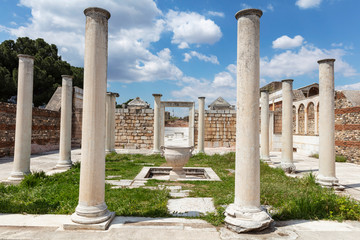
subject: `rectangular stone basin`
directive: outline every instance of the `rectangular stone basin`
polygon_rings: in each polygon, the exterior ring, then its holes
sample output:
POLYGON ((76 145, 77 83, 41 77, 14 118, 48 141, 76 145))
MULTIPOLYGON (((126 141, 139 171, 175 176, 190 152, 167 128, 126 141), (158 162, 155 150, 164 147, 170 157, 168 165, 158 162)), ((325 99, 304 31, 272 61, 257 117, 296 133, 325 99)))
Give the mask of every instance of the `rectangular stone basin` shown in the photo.
MULTIPOLYGON (((212 169, 213 168, 193 167, 184 167, 185 172, 186 174, 186 178, 182 178, 176 179, 179 181, 221 181, 221 180, 217 175, 212 169)), ((140 172, 135 178, 134 180, 147 180, 151 179, 164 180, 169 180, 169 174, 172 169, 171 167, 144 167, 140 172)))

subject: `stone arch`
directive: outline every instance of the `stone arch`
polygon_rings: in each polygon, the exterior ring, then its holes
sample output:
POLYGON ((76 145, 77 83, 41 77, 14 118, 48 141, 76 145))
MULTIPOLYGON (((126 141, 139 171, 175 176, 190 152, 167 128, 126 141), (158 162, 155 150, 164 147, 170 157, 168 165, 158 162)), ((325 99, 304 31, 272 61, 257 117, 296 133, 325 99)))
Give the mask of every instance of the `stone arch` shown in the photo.
POLYGON ((311 87, 308 92, 308 97, 318 95, 319 93, 319 88, 317 87, 311 87))
POLYGON ((299 134, 304 134, 305 132, 305 108, 304 104, 300 104, 298 111, 298 120, 299 130, 299 134))
POLYGON ((296 116, 297 112, 296 107, 294 104, 292 110, 293 108, 293 122, 292 120, 293 134, 297 133, 296 132, 296 116))
POLYGON ((315 110, 314 103, 312 102, 310 102, 307 107, 307 134, 310 135, 314 135, 315 133, 315 110))

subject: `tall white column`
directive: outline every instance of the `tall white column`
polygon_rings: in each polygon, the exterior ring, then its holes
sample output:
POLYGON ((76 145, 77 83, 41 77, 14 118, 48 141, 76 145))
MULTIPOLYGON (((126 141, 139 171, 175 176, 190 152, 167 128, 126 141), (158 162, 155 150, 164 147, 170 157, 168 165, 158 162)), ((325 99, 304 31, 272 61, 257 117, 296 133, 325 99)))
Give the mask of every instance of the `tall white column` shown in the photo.
POLYGON ((194 146, 195 142, 194 141, 194 133, 195 117, 195 103, 193 103, 192 107, 189 108, 189 146, 194 146))
POLYGON ((165 106, 162 102, 161 104, 160 113, 161 118, 160 116, 160 128, 161 126, 160 135, 160 146, 164 146, 165 142, 164 144, 165 138, 165 106))
POLYGON ((319 65, 319 100, 320 104, 319 109, 319 173, 317 177, 317 181, 322 185, 327 186, 338 186, 338 180, 335 173, 335 137, 334 133, 335 129, 334 97, 334 65, 335 59, 324 59, 318 61, 319 65))
POLYGON ((262 90, 261 93, 260 99, 261 103, 261 131, 260 158, 265 161, 270 161, 269 150, 269 92, 266 90, 262 90))
POLYGON ((61 104, 60 136, 59 153, 59 159, 57 163, 56 168, 69 168, 72 166, 71 155, 71 138, 72 116, 72 76, 62 75, 61 104))
POLYGON ((273 220, 260 205, 260 172, 259 149, 259 76, 260 18, 262 15, 262 11, 257 9, 246 9, 238 12, 235 16, 238 22, 237 33, 237 91, 236 138, 236 152, 235 175, 235 196, 234 203, 229 205, 225 211, 225 223, 228 228, 238 233, 256 230, 261 230, 268 227, 273 220))
POLYGON ((161 138, 161 128, 160 124, 161 116, 161 98, 162 94, 153 94, 154 98, 154 134, 153 153, 158 154, 156 153, 161 153, 160 147, 161 143, 160 136, 161 138))
POLYGON ((106 99, 105 115, 106 119, 106 139, 105 152, 107 153, 114 152, 115 150, 115 117, 116 101, 116 97, 119 97, 119 93, 107 92, 106 99))
POLYGON ((198 121, 198 152, 200 153, 204 153, 204 138, 205 132, 204 134, 205 126, 205 97, 199 97, 198 100, 199 100, 198 121))
POLYGON ((281 168, 286 172, 290 173, 295 172, 296 168, 293 162, 293 132, 292 123, 293 119, 292 115, 293 111, 292 112, 293 100, 292 86, 293 80, 291 79, 282 80, 282 99, 283 97, 282 104, 282 135, 281 140, 282 138, 281 159, 281 168))
POLYGON ((34 61, 34 57, 27 55, 19 54, 18 81, 17 101, 16 120, 15 137, 14 156, 13 169, 10 176, 7 180, 14 181, 21 181, 25 175, 30 173, 30 164, 31 146, 32 124, 32 111, 33 89, 34 61))
POLYGON ((84 63, 84 84, 83 107, 82 138, 82 153, 80 177, 79 202, 75 212, 71 218, 74 223, 86 224, 89 229, 92 224, 107 223, 103 225, 105 229, 114 216, 114 213, 109 211, 105 202, 105 104, 107 84, 107 60, 108 38, 108 21, 110 14, 107 10, 99 8, 88 8, 83 11, 86 16, 85 46, 84 63))

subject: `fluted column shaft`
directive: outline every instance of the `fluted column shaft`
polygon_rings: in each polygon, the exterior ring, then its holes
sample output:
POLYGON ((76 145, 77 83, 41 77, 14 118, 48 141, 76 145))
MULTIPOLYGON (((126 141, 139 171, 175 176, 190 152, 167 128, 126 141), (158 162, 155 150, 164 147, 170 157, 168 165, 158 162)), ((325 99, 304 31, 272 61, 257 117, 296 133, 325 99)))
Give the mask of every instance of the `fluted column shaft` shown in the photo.
POLYGON ((238 22, 237 33, 237 96, 236 133, 236 148, 235 171, 235 196, 234 203, 229 205, 226 209, 225 214, 225 223, 228 228, 237 232, 243 232, 263 229, 269 226, 272 220, 268 214, 260 207, 260 172, 259 149, 259 74, 260 22, 260 18, 262 15, 262 11, 257 9, 246 9, 238 12, 235 16, 238 22))
POLYGON ((72 115, 72 76, 62 75, 61 104, 60 136, 59 153, 59 160, 57 163, 56 168, 70 168, 72 164, 71 157, 71 137, 72 115))
POLYGON ((200 97, 198 98, 199 102, 198 119, 198 152, 200 153, 204 153, 204 138, 205 132, 204 134, 205 128, 205 97, 200 97))
POLYGON ((269 161, 270 160, 269 151, 269 92, 267 91, 261 91, 260 102, 261 100, 261 142, 260 147, 261 145, 260 152, 260 158, 265 161, 269 161))
POLYGON ((23 179, 25 175, 30 173, 30 164, 31 146, 32 124, 32 112, 33 90, 34 61, 34 57, 27 55, 19 54, 18 56, 19 60, 18 77, 17 105, 16 116, 15 141, 14 152, 14 156, 13 169, 10 176, 7 180, 14 181, 19 181, 23 179))
POLYGON ((161 98, 162 94, 153 94, 154 98, 154 137, 153 142, 154 140, 153 147, 153 153, 158 153, 162 152, 160 151, 161 139, 160 141, 161 135, 161 128, 160 124, 161 118, 161 98))
POLYGON ((105 203, 105 110, 105 106, 107 83, 107 60, 108 38, 108 20, 110 17, 110 13, 104 9, 96 8, 88 8, 83 12, 86 16, 85 46, 84 63, 84 84, 83 107, 82 138, 82 149, 80 177, 79 203, 76 208, 76 212, 72 215, 72 221, 83 224, 92 224, 104 222, 110 219, 114 214, 109 212, 105 203))
POLYGON ((319 103, 320 101, 319 110, 319 173, 316 179, 323 185, 333 185, 338 183, 335 173, 335 137, 334 133, 335 129, 334 97, 334 65, 335 59, 324 59, 319 61, 319 103))

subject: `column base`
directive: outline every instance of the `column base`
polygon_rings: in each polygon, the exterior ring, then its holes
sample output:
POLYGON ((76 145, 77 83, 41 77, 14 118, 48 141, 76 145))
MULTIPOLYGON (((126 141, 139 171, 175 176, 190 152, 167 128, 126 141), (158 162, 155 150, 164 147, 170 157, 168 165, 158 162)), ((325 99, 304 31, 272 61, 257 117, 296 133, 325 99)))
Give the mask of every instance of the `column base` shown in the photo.
POLYGON ((345 187, 339 184, 339 180, 335 177, 326 177, 322 175, 318 175, 316 178, 316 183, 324 187, 333 188, 336 190, 337 190, 341 191, 345 189, 345 187))
POLYGON ((234 204, 230 204, 225 211, 225 224, 227 228, 235 232, 240 233, 252 231, 260 231, 269 227, 273 220, 264 208, 253 207, 251 208, 239 207, 234 204))
POLYGON ((271 162, 270 157, 268 156, 264 156, 259 158, 265 162, 271 162))
POLYGON ((72 162, 69 158, 69 160, 62 160, 58 161, 55 167, 57 169, 70 169, 72 166, 72 162))
POLYGON ((283 172, 290 173, 295 173, 296 169, 295 165, 292 163, 283 163, 282 161, 281 166, 281 168, 285 171, 283 172))
POLYGON ((105 201, 104 203, 94 206, 86 206, 85 204, 79 203, 77 207, 76 208, 75 213, 71 215, 71 220, 76 223, 81 224, 99 224, 107 221, 111 218, 113 217, 114 213, 109 211, 106 206, 105 201))
POLYGON ((26 175, 30 174, 31 172, 29 171, 27 172, 11 172, 11 173, 7 180, 13 182, 22 181, 26 175))
POLYGON ((163 152, 160 150, 155 149, 151 152, 154 154, 161 154, 163 152))
POLYGON ((105 152, 106 154, 114 152, 116 152, 115 149, 106 149, 105 152))

